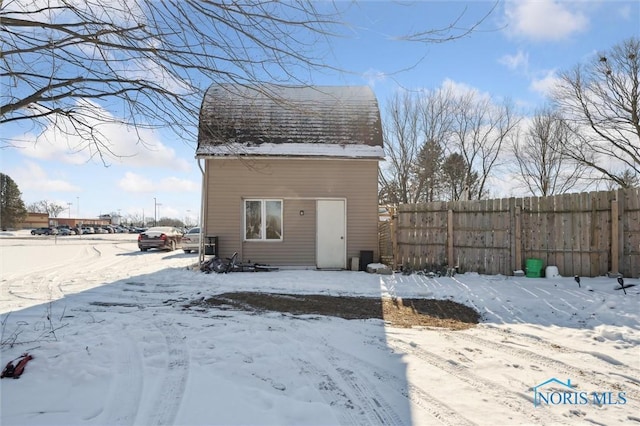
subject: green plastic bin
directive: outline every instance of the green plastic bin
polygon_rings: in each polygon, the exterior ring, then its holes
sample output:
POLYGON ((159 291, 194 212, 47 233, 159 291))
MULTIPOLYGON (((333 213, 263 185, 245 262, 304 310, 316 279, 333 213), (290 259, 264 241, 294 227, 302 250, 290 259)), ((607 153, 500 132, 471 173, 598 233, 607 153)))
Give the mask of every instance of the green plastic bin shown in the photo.
POLYGON ((525 269, 527 277, 536 278, 542 276, 543 262, 541 259, 534 258, 526 259, 525 269))

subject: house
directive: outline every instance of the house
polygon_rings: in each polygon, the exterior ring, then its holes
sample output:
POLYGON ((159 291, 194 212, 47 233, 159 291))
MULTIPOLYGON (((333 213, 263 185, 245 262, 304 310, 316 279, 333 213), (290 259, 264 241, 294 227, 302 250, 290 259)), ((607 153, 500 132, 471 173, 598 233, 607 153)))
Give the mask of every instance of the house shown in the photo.
POLYGON ((275 85, 249 86, 213 84, 207 91, 201 107, 196 158, 203 164, 203 236, 217 236, 217 254, 227 258, 237 251, 241 260, 285 266, 347 269, 349 258, 360 256, 361 251, 377 260, 378 182, 378 164, 384 157, 381 121, 377 100, 370 87, 306 86, 279 86, 275 85))

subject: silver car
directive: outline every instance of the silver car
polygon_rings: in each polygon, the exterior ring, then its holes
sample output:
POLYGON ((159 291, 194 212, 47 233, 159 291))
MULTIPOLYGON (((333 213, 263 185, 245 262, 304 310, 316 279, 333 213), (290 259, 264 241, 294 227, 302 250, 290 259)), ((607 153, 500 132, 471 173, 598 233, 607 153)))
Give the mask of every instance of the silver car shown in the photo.
POLYGON ((182 247, 185 253, 189 253, 193 251, 198 251, 200 244, 200 227, 190 229, 183 237, 182 240, 182 247))
POLYGON ((61 227, 57 229, 60 236, 65 236, 72 235, 73 231, 72 233, 71 229, 63 227, 61 227))

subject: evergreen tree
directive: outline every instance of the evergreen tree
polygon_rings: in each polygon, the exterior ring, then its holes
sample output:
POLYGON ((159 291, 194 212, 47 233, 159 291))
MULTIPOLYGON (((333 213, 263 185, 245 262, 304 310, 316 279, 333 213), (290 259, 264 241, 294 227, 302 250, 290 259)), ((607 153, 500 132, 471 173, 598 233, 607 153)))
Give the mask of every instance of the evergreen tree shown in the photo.
POLYGON ((447 157, 442 166, 442 183, 444 188, 444 192, 447 198, 452 201, 465 200, 470 199, 468 194, 478 190, 479 175, 476 171, 468 172, 470 168, 461 154, 457 153, 452 153, 447 157))
POLYGON ((434 140, 427 140, 419 152, 415 169, 416 179, 419 190, 417 199, 421 202, 430 202, 439 200, 442 184, 442 164, 445 158, 444 152, 439 142, 434 140))
POLYGON ((14 227, 25 219, 27 212, 18 187, 11 177, 0 172, 0 229, 4 230, 14 227))

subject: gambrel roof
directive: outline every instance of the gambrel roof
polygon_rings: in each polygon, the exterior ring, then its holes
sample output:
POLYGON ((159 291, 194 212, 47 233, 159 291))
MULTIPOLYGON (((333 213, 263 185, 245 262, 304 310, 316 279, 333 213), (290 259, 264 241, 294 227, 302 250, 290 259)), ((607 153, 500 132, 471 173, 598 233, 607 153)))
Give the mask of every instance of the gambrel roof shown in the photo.
POLYGON ((275 85, 247 86, 223 84, 214 84, 207 91, 201 106, 197 153, 198 157, 247 155, 254 156, 296 156, 366 158, 383 159, 383 141, 380 114, 376 98, 369 86, 285 86, 275 85))

